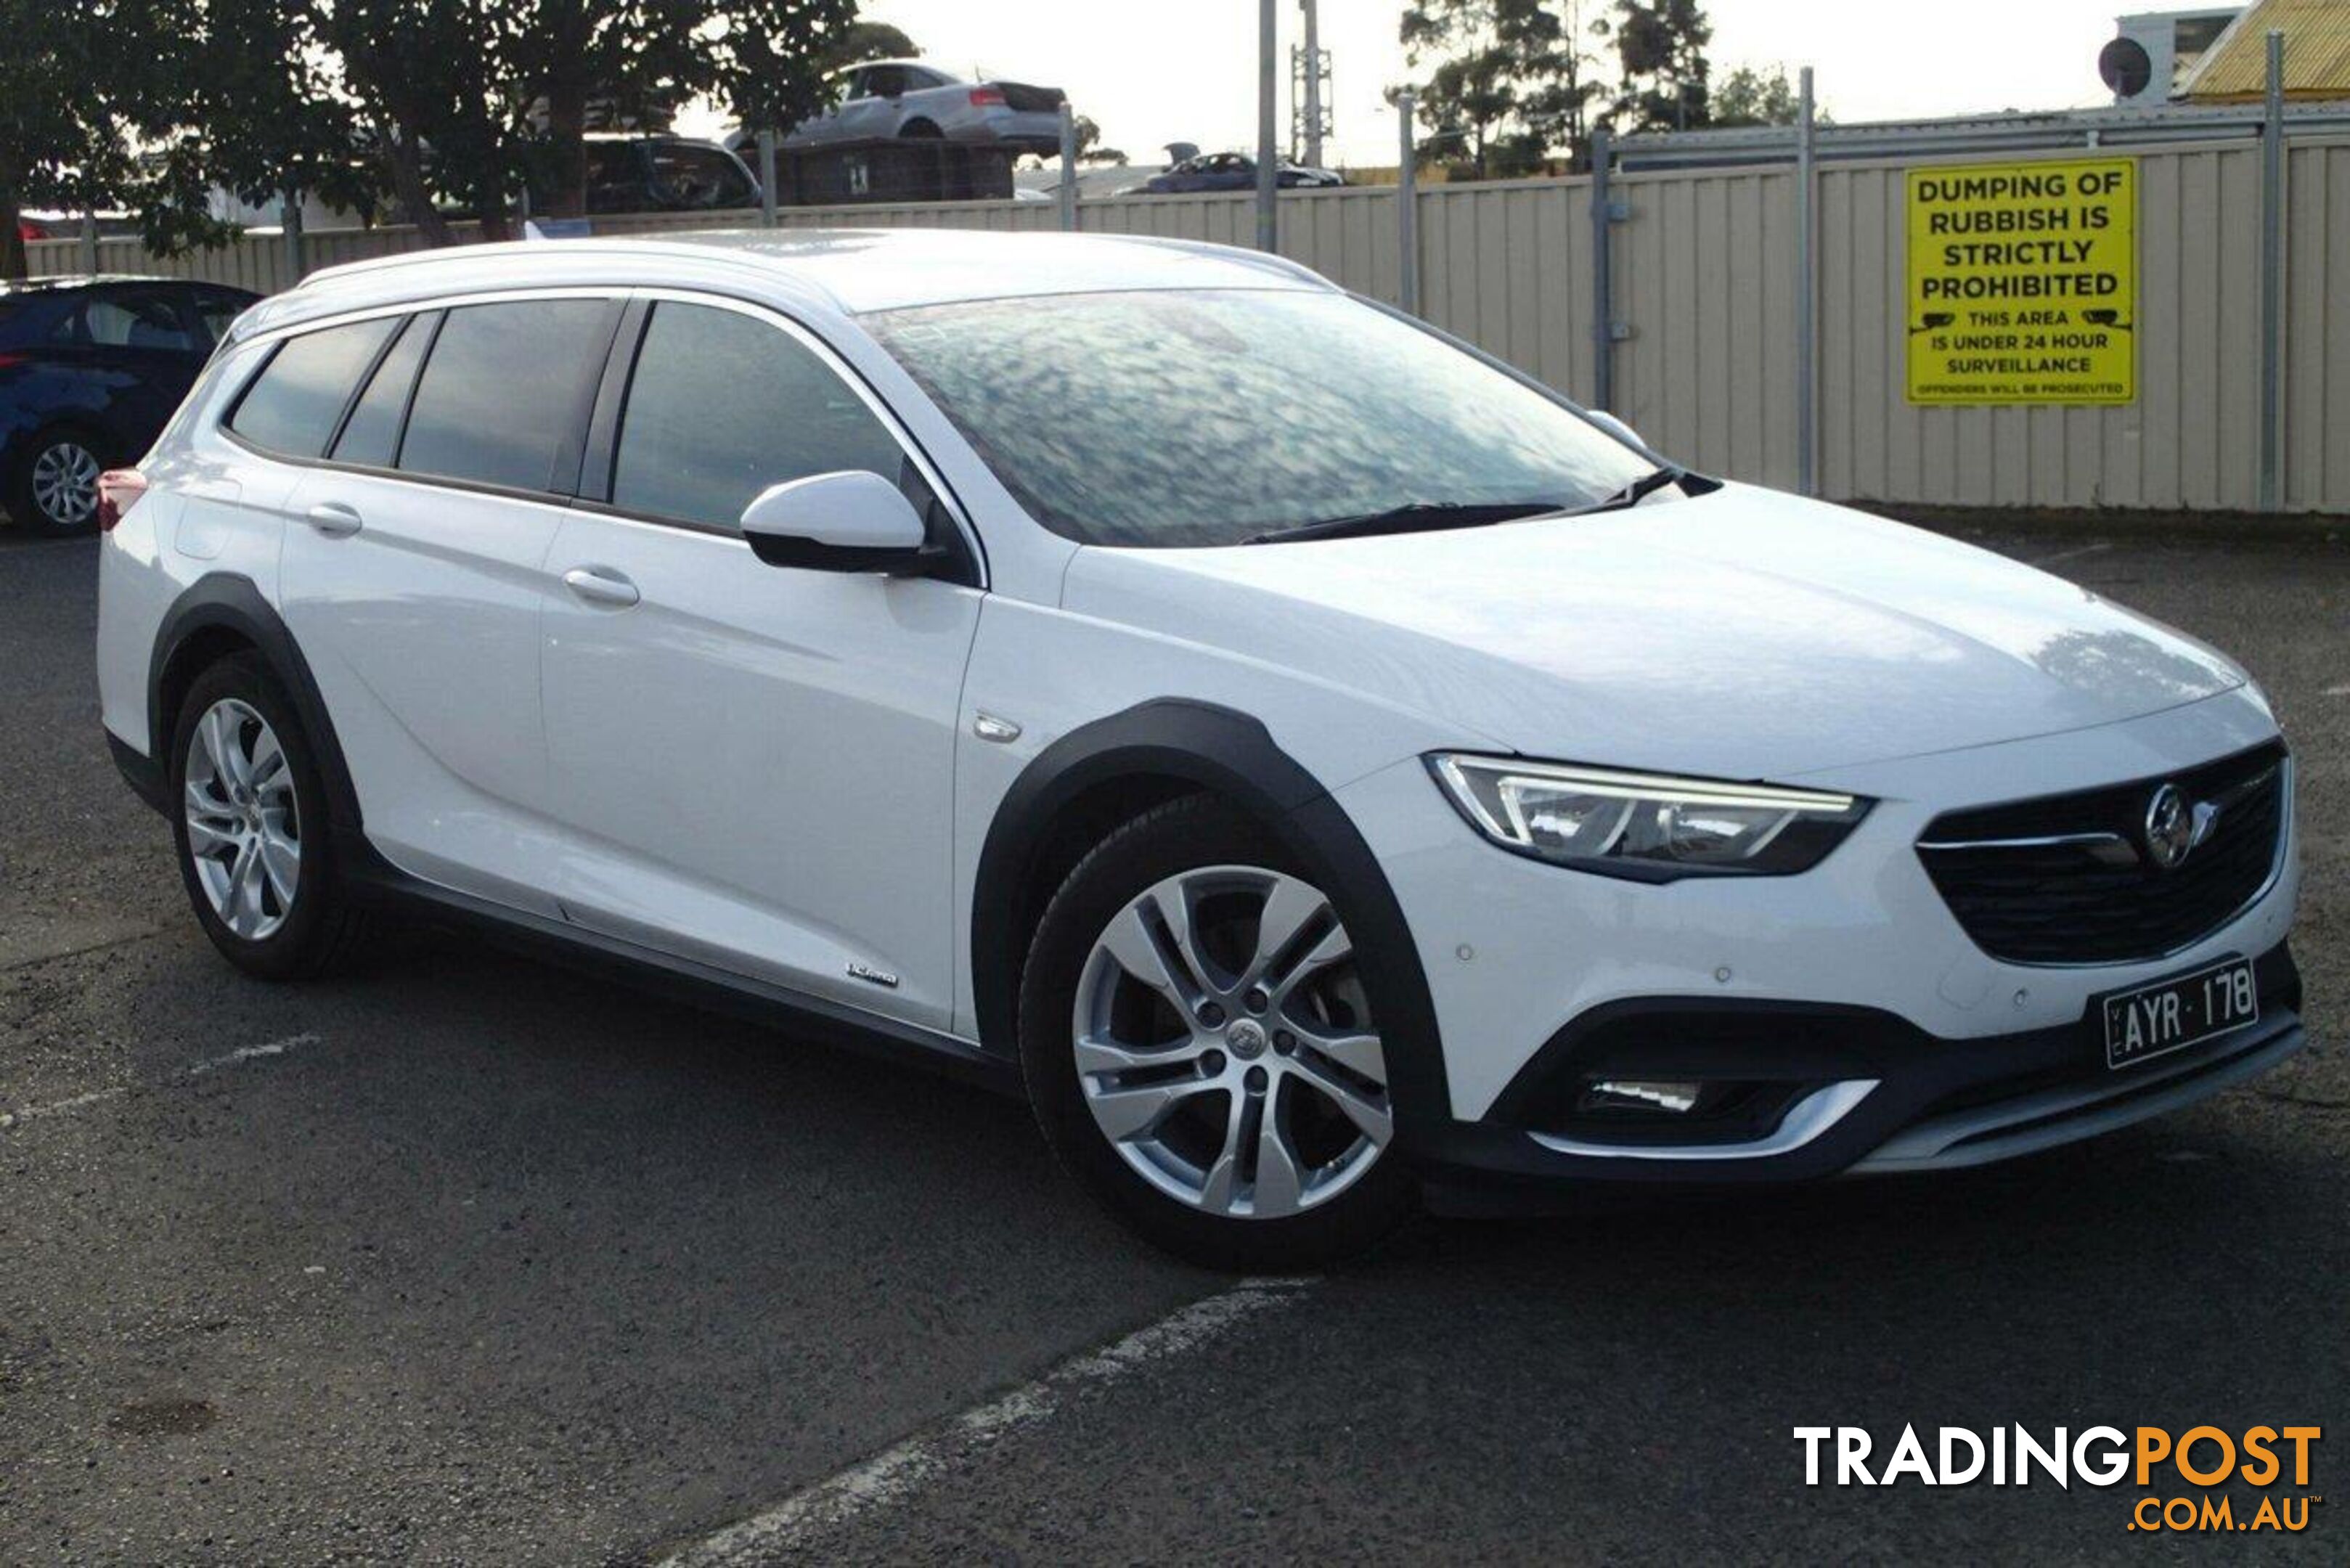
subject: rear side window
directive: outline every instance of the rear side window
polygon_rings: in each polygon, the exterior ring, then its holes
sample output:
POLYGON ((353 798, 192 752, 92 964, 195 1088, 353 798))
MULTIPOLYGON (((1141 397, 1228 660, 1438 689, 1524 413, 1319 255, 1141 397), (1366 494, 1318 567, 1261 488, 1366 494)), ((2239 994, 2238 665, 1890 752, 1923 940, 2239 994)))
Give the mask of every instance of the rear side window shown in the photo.
POLYGON ((337 440, 332 455, 338 462, 387 468, 394 464, 402 419, 438 313, 408 320, 398 340, 384 356, 337 440))
POLYGON ((227 428, 254 445, 278 454, 308 459, 321 455, 356 385, 398 323, 393 317, 359 322, 293 337, 283 343, 239 401, 227 428))
POLYGON ((96 346, 179 351, 191 351, 196 347, 188 326, 171 296, 152 291, 122 291, 93 298, 84 308, 81 320, 82 339, 96 346))
POLYGON ((616 453, 612 502, 617 507, 733 531, 747 503, 770 485, 828 472, 865 469, 898 483, 905 456, 891 434, 841 378, 795 338, 734 311, 663 301, 652 312, 629 388, 616 453))
POLYGON ((614 308, 603 300, 535 300, 462 307, 448 313, 418 385, 398 460, 400 470, 482 484, 543 492, 557 488, 555 469, 557 457, 574 452, 592 392, 610 344, 614 308))

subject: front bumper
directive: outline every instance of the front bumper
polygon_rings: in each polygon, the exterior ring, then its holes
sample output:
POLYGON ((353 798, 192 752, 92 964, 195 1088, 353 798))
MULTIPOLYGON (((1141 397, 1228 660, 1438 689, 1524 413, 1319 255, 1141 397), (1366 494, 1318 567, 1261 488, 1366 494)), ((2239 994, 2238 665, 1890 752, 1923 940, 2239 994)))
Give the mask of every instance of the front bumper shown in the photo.
POLYGON ((1503 1185, 1806 1180, 1852 1170, 1916 1169, 1979 1163, 2084 1136, 2184 1103, 2264 1068, 2299 1046, 2298 985, 2285 945, 2299 889, 2297 826, 2287 814, 2270 886, 2227 923, 2161 959, 2070 966, 2016 963, 1990 957, 1969 938, 1928 876, 1915 846, 1929 822, 1960 806, 2063 794, 2184 770, 2270 741, 2275 723, 2255 694, 2241 691, 2098 729, 1773 781, 1854 792, 1877 803, 1851 837, 1812 871, 1786 877, 1690 878, 1660 887, 1596 877, 1503 853, 1461 822, 1415 760, 1362 778, 1336 794, 1381 863, 1410 928, 1441 1037, 1444 1101, 1399 1127, 1399 1139, 1431 1170, 1496 1179, 1503 1185), (1560 1111, 1560 1064, 1596 1064, 1613 1078, 1781 1080, 1784 1099, 1758 1095, 1742 1110, 1752 1126, 1717 1147, 1615 1149, 1560 1111), (2108 1074, 2095 1000, 2227 958, 2262 962, 2262 1023, 2176 1055, 2108 1074))
POLYGON ((1888 1013, 1825 1005, 1711 1005, 1667 997, 1619 1003, 1577 1021, 1545 1044, 1486 1118, 1421 1130, 1411 1151, 1427 1172, 1434 1205, 1451 1211, 1515 1211, 1549 1206, 1565 1187, 1699 1187, 1966 1168, 2050 1148, 2179 1108, 2266 1071, 2304 1045, 2301 981, 2288 947, 2281 944, 2254 961, 2262 1013, 2254 1024, 2118 1071, 2106 1065, 2100 1009, 2058 1027, 1971 1039, 1939 1039, 1888 1013), (1708 1144, 1648 1133, 1648 1142, 1602 1144, 1561 1128, 1557 1109, 1591 1077, 1663 1079, 1713 1076, 1776 1080, 1794 1086, 1781 1113, 1753 1137, 1708 1144))

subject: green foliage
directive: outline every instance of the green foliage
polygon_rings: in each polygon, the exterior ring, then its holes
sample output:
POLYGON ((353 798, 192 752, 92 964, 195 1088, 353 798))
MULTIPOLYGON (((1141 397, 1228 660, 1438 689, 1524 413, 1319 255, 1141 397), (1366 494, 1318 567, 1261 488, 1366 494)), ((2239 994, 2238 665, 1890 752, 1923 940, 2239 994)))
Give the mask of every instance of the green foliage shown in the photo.
MULTIPOLYGON (((1792 126, 1800 119, 1800 101, 1796 87, 1791 82, 1783 65, 1762 69, 1742 67, 1732 70, 1711 90, 1709 106, 1711 124, 1717 127, 1792 126)), ((1815 110, 1814 119, 1824 122, 1827 118, 1815 110)))
POLYGON ((847 24, 827 47, 820 64, 822 72, 827 74, 871 60, 899 60, 918 58, 920 51, 910 36, 896 26, 885 23, 859 20, 847 24))
POLYGON ((1627 131, 1695 129, 1710 123, 1709 63, 1704 51, 1712 33, 1700 0, 1618 0, 1613 28, 1622 80, 1614 106, 1615 128, 1627 131))

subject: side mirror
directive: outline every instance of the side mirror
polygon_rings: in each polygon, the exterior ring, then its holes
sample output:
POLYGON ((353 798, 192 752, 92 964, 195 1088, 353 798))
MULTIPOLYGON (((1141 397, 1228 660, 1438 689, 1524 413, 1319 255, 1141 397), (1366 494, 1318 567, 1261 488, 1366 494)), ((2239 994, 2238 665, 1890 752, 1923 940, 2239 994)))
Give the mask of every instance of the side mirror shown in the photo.
POLYGON ((1586 409, 1582 411, 1586 419, 1605 431, 1637 449, 1646 452, 1648 449, 1647 444, 1628 424, 1613 414, 1603 410, 1586 409))
POLYGON ((771 486, 754 498, 741 515, 740 528, 758 558, 770 565, 833 572, 910 574, 927 569, 932 557, 923 518, 896 485, 868 471, 828 472, 771 486))

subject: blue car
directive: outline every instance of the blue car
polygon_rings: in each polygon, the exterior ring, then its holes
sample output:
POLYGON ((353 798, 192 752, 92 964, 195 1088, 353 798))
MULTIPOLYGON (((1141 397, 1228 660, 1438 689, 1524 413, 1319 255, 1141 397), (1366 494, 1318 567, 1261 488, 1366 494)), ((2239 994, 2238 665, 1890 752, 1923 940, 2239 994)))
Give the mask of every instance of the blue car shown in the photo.
POLYGON ((128 276, 81 276, 0 284, 0 504, 18 528, 56 536, 91 531, 95 524, 99 472, 136 460, 151 445, 177 408, 230 323, 259 296, 215 284, 128 276))

